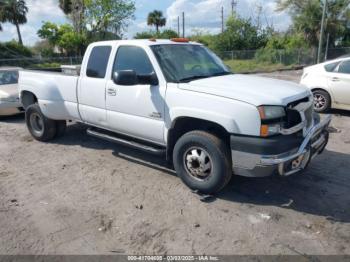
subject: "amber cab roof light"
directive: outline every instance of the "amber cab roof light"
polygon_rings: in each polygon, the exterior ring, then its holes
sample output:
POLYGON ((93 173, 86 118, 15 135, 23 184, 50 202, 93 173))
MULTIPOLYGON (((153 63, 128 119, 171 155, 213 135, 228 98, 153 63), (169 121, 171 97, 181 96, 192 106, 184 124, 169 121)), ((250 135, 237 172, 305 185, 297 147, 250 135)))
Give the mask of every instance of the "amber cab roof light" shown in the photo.
POLYGON ((188 38, 172 38, 171 41, 175 42, 186 43, 190 42, 188 38))

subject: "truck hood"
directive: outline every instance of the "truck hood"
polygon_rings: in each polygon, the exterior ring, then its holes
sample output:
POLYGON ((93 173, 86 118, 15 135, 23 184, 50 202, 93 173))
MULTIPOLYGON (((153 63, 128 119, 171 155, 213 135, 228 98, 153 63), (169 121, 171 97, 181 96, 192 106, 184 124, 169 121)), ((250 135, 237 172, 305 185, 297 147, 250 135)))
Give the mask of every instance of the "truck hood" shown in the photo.
POLYGON ((179 85, 180 88, 185 90, 209 94, 241 101, 257 106, 264 105, 278 105, 285 106, 290 103, 311 95, 310 91, 306 88, 298 84, 292 82, 255 76, 235 74, 229 75, 196 80, 189 83, 179 85))

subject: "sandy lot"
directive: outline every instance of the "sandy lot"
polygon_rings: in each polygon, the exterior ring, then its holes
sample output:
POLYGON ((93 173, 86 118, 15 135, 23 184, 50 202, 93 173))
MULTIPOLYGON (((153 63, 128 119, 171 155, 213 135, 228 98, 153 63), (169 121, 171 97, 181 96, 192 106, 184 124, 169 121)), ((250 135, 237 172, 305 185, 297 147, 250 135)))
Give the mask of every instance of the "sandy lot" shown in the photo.
MULTIPOLYGON (((73 123, 69 127, 66 136, 51 143, 45 144, 34 141, 26 130, 22 116, 5 118, 0 120, 0 254, 213 254, 350 254, 350 113, 334 111, 333 130, 328 147, 324 154, 315 160, 304 174, 284 178, 276 177, 257 179, 234 177, 228 187, 209 202, 202 202, 198 196, 190 192, 167 166, 164 160, 133 150, 89 137, 85 133, 85 127, 73 123)), ((271 76, 295 80, 299 73, 278 73, 271 76)))

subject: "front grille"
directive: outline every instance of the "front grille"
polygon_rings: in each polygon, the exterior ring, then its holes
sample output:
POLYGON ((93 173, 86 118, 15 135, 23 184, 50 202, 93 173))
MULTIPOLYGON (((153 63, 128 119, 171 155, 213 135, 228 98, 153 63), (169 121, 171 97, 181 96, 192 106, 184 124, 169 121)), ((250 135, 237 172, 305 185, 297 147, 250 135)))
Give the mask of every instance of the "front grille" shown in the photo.
POLYGON ((287 128, 290 128, 299 124, 303 121, 306 120, 306 128, 303 130, 304 136, 308 130, 312 127, 313 123, 313 115, 314 111, 313 106, 313 102, 312 97, 307 97, 291 103, 290 103, 287 108, 287 128))

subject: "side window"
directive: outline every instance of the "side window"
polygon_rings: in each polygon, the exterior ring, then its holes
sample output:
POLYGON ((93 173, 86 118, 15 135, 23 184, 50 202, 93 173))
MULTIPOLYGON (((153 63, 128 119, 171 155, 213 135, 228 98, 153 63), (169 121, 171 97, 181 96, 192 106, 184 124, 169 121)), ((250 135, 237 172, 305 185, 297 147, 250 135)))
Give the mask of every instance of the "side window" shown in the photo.
POLYGON ((334 62, 336 63, 331 63, 324 66, 326 71, 329 72, 334 72, 337 67, 338 66, 340 62, 334 62))
POLYGON ((147 54, 146 53, 142 48, 134 46, 121 46, 118 50, 114 64, 113 71, 114 72, 125 70, 133 70, 139 75, 149 74, 153 72, 154 70, 152 65, 147 54))
POLYGON ((93 48, 88 61, 87 69, 86 73, 88 77, 97 78, 104 78, 106 74, 106 71, 111 51, 111 46, 97 46, 93 48))
POLYGON ((350 60, 349 60, 342 62, 339 67, 338 72, 339 73, 341 73, 350 74, 350 60))

